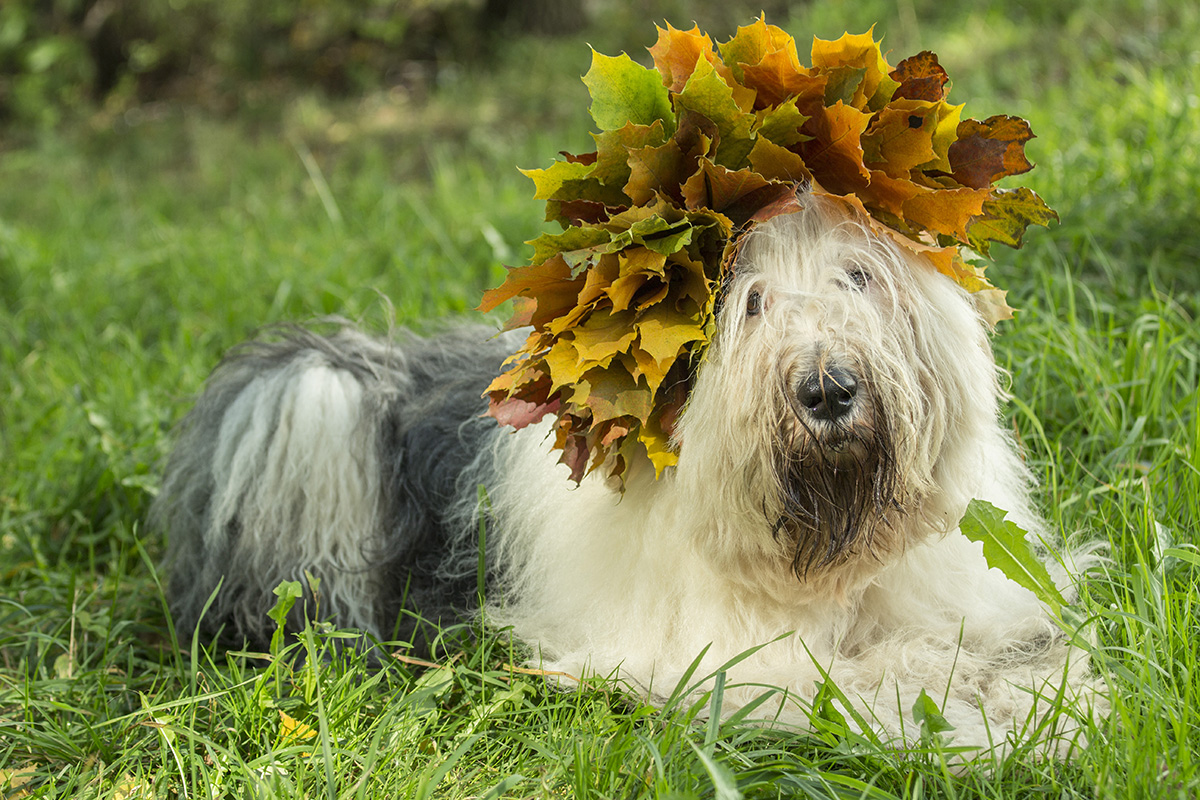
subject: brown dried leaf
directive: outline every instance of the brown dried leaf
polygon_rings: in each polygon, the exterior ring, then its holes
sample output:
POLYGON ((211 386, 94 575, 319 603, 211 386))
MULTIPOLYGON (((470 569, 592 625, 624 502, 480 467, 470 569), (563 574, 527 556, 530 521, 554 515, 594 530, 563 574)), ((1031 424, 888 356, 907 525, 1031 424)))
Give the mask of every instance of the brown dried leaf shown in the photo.
POLYGON ((1026 172, 1034 167, 1024 154, 1024 144, 1034 137, 1028 123, 1020 118, 1008 116, 993 116, 983 122, 969 119, 961 122, 957 129, 957 141, 949 147, 949 159, 954 179, 964 186, 984 190, 1001 178, 1026 172))
POLYGON ((917 100, 935 103, 944 100, 948 91, 947 86, 949 78, 945 70, 941 67, 935 54, 929 51, 924 51, 916 55, 902 60, 890 74, 891 78, 899 84, 893 95, 893 100, 902 99, 917 100))

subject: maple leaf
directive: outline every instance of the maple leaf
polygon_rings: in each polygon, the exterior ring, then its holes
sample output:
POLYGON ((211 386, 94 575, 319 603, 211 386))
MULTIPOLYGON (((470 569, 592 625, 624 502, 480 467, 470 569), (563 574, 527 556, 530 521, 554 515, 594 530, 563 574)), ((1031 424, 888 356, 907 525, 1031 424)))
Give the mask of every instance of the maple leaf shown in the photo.
POLYGON ((769 108, 764 108, 757 112, 758 123, 755 132, 757 137, 756 146, 766 141, 783 147, 788 147, 805 140, 805 136, 801 131, 808 118, 800 112, 798 106, 799 98, 794 98, 769 108))
POLYGON ((500 401, 494 401, 489 409, 489 415, 495 418, 499 424, 506 425, 518 430, 538 421, 548 414, 555 413, 561 405, 561 401, 557 399, 544 403, 538 403, 517 398, 507 398, 500 401))
POLYGON ((713 43, 710 37, 700 31, 698 26, 687 32, 677 30, 668 23, 666 29, 658 28, 659 38, 648 50, 652 57, 663 84, 671 93, 677 94, 682 91, 695 70, 699 60, 703 58, 712 64, 713 59, 712 55, 713 43))
POLYGON ((779 106, 789 102, 808 102, 824 96, 826 79, 801 65, 793 38, 775 26, 767 25, 763 17, 752 25, 738 28, 737 33, 729 42, 719 45, 721 56, 746 86, 755 91, 755 108, 761 109, 779 106))
POLYGON ((989 252, 991 242, 995 241, 1015 248, 1020 247, 1025 230, 1032 224, 1046 226, 1059 219, 1057 213, 1048 207, 1043 200, 1030 189, 1022 187, 1014 189, 993 189, 990 198, 982 204, 981 214, 969 224, 968 233, 972 247, 986 256, 989 252))
POLYGON ((899 84, 893 95, 893 100, 900 99, 918 100, 935 103, 945 99, 949 77, 938 61, 937 56, 928 50, 913 56, 902 60, 890 74, 891 79, 899 84))
POLYGON ((667 139, 662 121, 656 120, 650 125, 636 125, 631 122, 621 128, 593 135, 597 145, 596 162, 589 176, 599 181, 605 186, 621 190, 630 179, 629 151, 663 144, 667 139))
POLYGON ((748 84, 754 87, 761 107, 772 108, 790 100, 804 102, 825 96, 827 81, 825 77, 814 75, 799 65, 794 52, 775 51, 765 54, 759 63, 741 65, 748 84))
POLYGON ((625 369, 636 379, 645 381, 651 392, 655 392, 665 379, 668 370, 663 366, 673 364, 674 358, 658 360, 635 344, 623 358, 625 369))
MULTIPOLYGON (((899 84, 890 77, 891 70, 883 54, 878 42, 873 39, 873 28, 866 33, 859 35, 845 34, 836 41, 814 40, 811 57, 814 68, 827 70, 841 78, 841 85, 835 92, 836 96, 844 102, 860 109, 871 107, 873 111, 879 104, 878 97, 882 95, 891 98, 899 84)), ((826 98, 831 99, 830 91, 827 87, 826 98)))
POLYGON ((624 190, 631 201, 638 205, 648 204, 660 193, 679 201, 677 189, 695 169, 697 155, 684 152, 677 141, 673 139, 660 146, 649 146, 628 152, 630 178, 624 190))
POLYGON ((953 171, 949 158, 949 149, 957 140, 957 133, 963 105, 953 105, 943 101, 937 105, 937 124, 932 137, 932 144, 937 158, 936 162, 926 165, 922 170, 928 175, 948 174, 953 171))
POLYGON ((608 219, 608 207, 602 202, 583 200, 549 200, 546 204, 545 222, 557 222, 566 227, 598 223, 608 219))
POLYGON ((985 121, 965 120, 958 126, 957 139, 948 149, 953 178, 963 185, 975 188, 986 188, 1001 178, 1026 172, 1034 167, 1024 155, 1024 144, 1034 137, 1028 124, 1024 119, 1008 116, 994 116, 985 121))
POLYGON ((572 198, 568 195, 575 194, 585 195, 596 190, 588 179, 594 165, 578 161, 556 161, 550 168, 520 171, 535 183, 535 199, 579 199, 578 197, 572 198))
POLYGON ((865 164, 861 138, 871 120, 871 116, 839 99, 831 106, 821 108, 803 127, 812 138, 798 146, 799 151, 805 162, 824 187, 834 189, 841 187, 839 194, 848 194, 867 182, 870 172, 865 164))
POLYGON ((573 346, 575 363, 574 368, 581 371, 587 370, 594 366, 607 365, 615 355, 628 350, 633 341, 638 335, 641 325, 634 327, 634 314, 630 311, 598 311, 589 316, 586 322, 572 329, 570 342, 573 346))
MULTIPOLYGON (((874 215, 898 227, 903 226, 905 218, 905 205, 923 191, 921 186, 906 178, 894 178, 879 170, 871 170, 868 185, 857 187, 857 191, 849 194, 861 197, 874 215)), ((915 224, 919 229, 919 222, 915 221, 907 227, 912 230, 915 224)))
POLYGON ((673 466, 678 462, 678 455, 670 441, 670 437, 654 425, 649 424, 638 427, 638 440, 645 448, 647 456, 655 468, 656 477, 659 477, 666 468, 673 466))
POLYGON ((560 253, 569 266, 577 263, 584 255, 593 251, 598 247, 611 241, 611 233, 602 227, 588 226, 568 227, 561 234, 544 234, 527 243, 535 248, 531 260, 535 264, 542 264, 560 253))
POLYGON ((769 180, 753 169, 731 170, 702 158, 699 170, 683 185, 683 198, 688 209, 710 208, 731 218, 736 225, 745 222, 760 208, 769 203, 763 198, 780 195, 795 196, 795 186, 787 183, 769 180))
POLYGON ((726 43, 718 44, 718 48, 723 61, 730 66, 737 78, 747 85, 757 89, 753 82, 744 75, 744 66, 758 64, 770 54, 781 53, 793 64, 796 71, 804 70, 799 61, 794 38, 778 27, 767 24, 763 16, 750 25, 738 27, 735 35, 726 43))
POLYGON ((872 31, 828 41, 813 39, 809 67, 802 63, 793 37, 761 17, 721 44, 696 28, 685 31, 666 25, 649 51, 655 68, 594 52, 584 81, 591 98, 595 151, 563 156, 546 168, 524 171, 546 208, 545 218, 563 227, 533 239, 531 263, 510 269, 504 284, 485 293, 479 308, 489 311, 510 300, 514 310, 506 328, 531 327, 530 336, 487 389, 490 414, 503 424, 521 428, 554 414, 554 442, 574 481, 607 463, 607 474, 618 479, 637 459, 648 459, 659 474, 677 461, 673 430, 704 350, 714 334, 717 293, 729 276, 744 238, 762 221, 800 209, 805 191, 831 198, 868 223, 875 235, 894 242, 969 292, 989 324, 1012 315, 1002 292, 985 279, 983 268, 964 259, 960 245, 987 254, 993 241, 1019 247, 1027 226, 1052 222, 1055 213, 1028 189, 998 190, 994 182, 1032 168, 1023 151, 1033 132, 1015 116, 962 121, 962 106, 948 103, 949 77, 931 52, 919 53, 891 67, 872 31))
POLYGON ((980 214, 988 198, 988 192, 966 188, 960 188, 919 192, 903 204, 903 215, 906 222, 934 233, 946 235, 965 242, 968 237, 967 228, 980 214))
POLYGON ((701 59, 681 91, 673 97, 676 109, 689 111, 710 121, 716 128, 716 147, 712 160, 725 166, 737 166, 752 148, 754 141, 752 131, 757 123, 756 115, 745 110, 737 103, 733 91, 707 59, 701 59))
POLYGON ((652 411, 652 399, 647 391, 622 366, 611 369, 598 368, 587 371, 575 382, 571 402, 578 406, 585 407, 591 411, 593 424, 626 418, 647 419, 652 411))
POLYGON ((573 277, 571 267, 560 253, 539 264, 510 270, 508 279, 501 287, 485 292, 479 308, 483 311, 489 311, 505 301, 520 295, 535 300, 536 306, 530 315, 530 323, 538 327, 557 317, 575 306, 580 290, 584 287, 585 279, 573 277))
POLYGON ((703 59, 720 76, 738 105, 746 111, 753 107, 755 91, 741 82, 732 69, 713 52, 713 42, 709 36, 700 32, 698 26, 687 32, 676 30, 668 23, 667 29, 658 29, 659 39, 649 50, 664 84, 674 96, 685 91, 687 82, 698 72, 699 62, 703 59))
POLYGON ((900 99, 890 104, 873 117, 869 127, 862 137, 863 157, 866 164, 879 169, 896 178, 909 178, 912 170, 937 159, 931 131, 935 131, 938 123, 936 104, 920 100, 900 99))
POLYGON ((626 54, 613 58, 593 51, 592 65, 583 79, 592 99, 590 114, 601 131, 616 130, 631 122, 638 125, 651 125, 656 121, 674 120, 668 93, 657 72, 635 63, 626 54))
POLYGON ((786 147, 780 145, 765 137, 760 137, 749 155, 749 164, 753 170, 768 180, 786 181, 798 186, 811 185, 813 177, 802 157, 786 147))

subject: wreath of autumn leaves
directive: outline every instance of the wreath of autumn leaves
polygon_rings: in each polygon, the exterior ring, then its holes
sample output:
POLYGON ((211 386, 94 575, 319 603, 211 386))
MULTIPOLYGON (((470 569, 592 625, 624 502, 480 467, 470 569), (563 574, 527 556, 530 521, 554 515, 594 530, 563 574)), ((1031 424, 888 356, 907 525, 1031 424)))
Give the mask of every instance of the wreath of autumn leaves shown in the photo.
POLYGON ((584 81, 591 95, 596 151, 559 160, 546 169, 524 171, 563 232, 537 237, 530 265, 510 269, 505 284, 486 293, 479 309, 488 311, 511 299, 515 311, 506 328, 533 327, 526 341, 487 389, 490 416, 517 429, 556 414, 555 442, 575 481, 605 463, 616 478, 637 458, 648 456, 658 474, 677 459, 669 437, 711 334, 718 290, 743 236, 760 222, 798 209, 802 190, 826 196, 860 211, 878 233, 917 253, 972 294, 982 315, 991 323, 1012 316, 1003 293, 988 282, 981 267, 965 262, 960 245, 986 256, 993 241, 1017 247, 1028 224, 1046 225, 1057 215, 1031 190, 996 188, 995 181, 1030 170, 1023 145, 1034 136, 1025 120, 1008 116, 962 120, 962 105, 948 104, 949 77, 929 51, 890 66, 872 32, 812 43, 811 68, 800 63, 793 37, 760 19, 715 48, 709 35, 667 27, 650 50, 656 69, 596 52, 584 81))

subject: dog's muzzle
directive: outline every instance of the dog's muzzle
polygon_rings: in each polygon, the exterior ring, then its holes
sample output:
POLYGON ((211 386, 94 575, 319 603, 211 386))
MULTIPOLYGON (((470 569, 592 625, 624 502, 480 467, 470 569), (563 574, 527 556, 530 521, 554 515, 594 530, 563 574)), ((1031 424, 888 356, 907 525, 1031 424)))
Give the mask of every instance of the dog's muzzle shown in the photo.
POLYGON ((834 366, 814 372, 801 381, 797 389, 797 398, 799 405, 816 421, 834 423, 842 422, 852 413, 855 407, 859 382, 857 376, 849 370, 834 366))
POLYGON ((784 421, 773 465, 779 501, 772 523, 776 537, 784 539, 792 547, 792 570, 802 579, 812 570, 844 562, 847 558, 874 552, 877 531, 885 522, 886 512, 898 502, 899 483, 890 428, 870 388, 870 379, 853 368, 822 359, 823 363, 792 378, 785 398, 792 415, 784 421))

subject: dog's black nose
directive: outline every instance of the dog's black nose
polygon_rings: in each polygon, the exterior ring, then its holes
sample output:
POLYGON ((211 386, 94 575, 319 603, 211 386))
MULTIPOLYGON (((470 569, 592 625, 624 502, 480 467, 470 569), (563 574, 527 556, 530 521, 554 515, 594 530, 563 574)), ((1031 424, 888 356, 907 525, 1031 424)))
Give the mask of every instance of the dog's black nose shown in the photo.
POLYGON ((799 385, 797 396, 799 401, 816 419, 831 422, 835 422, 848 415, 853 408, 857 390, 857 379, 853 373, 837 366, 811 374, 799 385))

